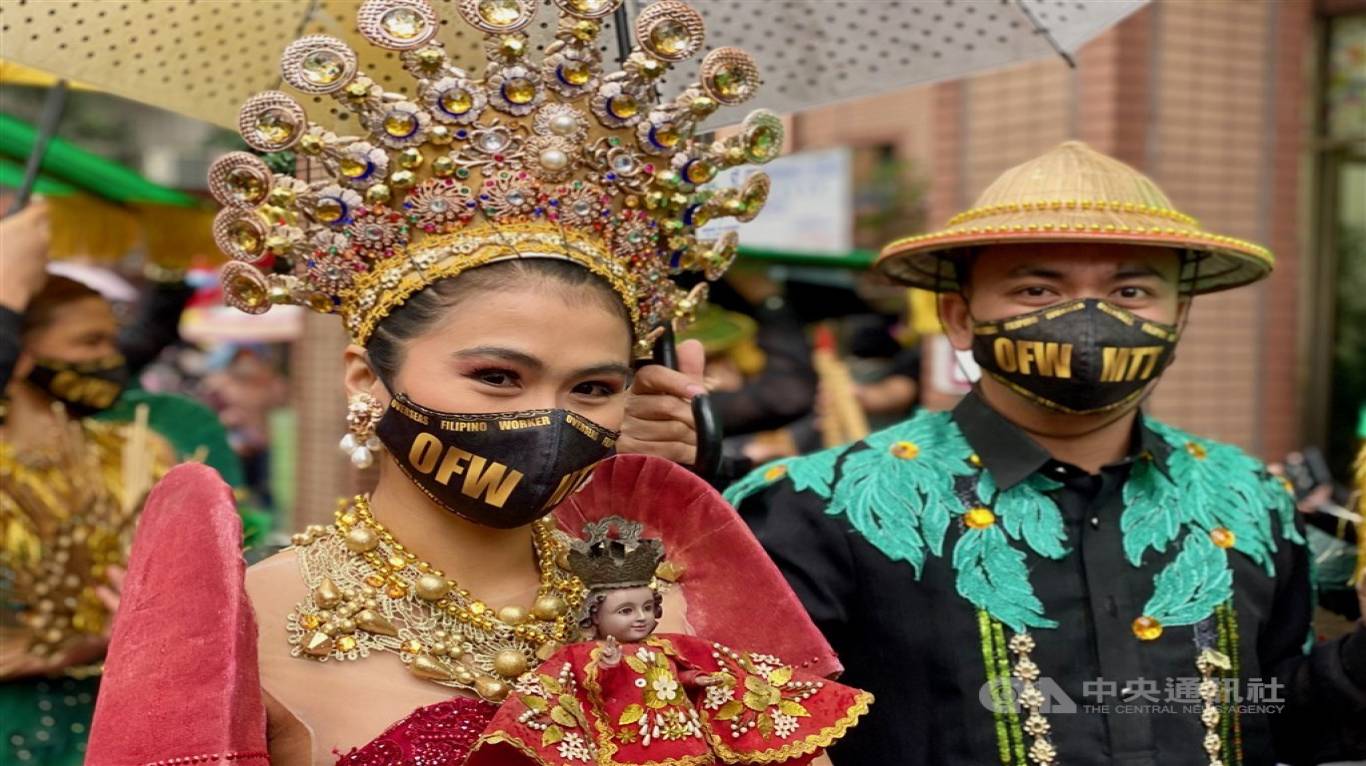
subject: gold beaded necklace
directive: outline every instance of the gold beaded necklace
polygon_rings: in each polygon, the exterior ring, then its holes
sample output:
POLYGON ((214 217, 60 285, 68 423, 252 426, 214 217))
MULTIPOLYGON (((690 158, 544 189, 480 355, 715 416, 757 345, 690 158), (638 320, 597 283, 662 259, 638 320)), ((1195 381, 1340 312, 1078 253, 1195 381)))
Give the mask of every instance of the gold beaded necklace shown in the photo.
POLYGON ((377 650, 397 654, 415 676, 440 684, 473 691, 483 698, 497 703, 507 696, 511 681, 577 637, 578 627, 573 619, 585 596, 581 581, 566 571, 562 562, 565 549, 550 520, 537 521, 532 530, 541 582, 531 610, 509 605, 496 611, 410 551, 374 518, 365 495, 349 501, 340 501, 333 526, 313 526, 295 537, 301 572, 311 592, 287 617, 293 655, 320 660, 358 660, 377 650))

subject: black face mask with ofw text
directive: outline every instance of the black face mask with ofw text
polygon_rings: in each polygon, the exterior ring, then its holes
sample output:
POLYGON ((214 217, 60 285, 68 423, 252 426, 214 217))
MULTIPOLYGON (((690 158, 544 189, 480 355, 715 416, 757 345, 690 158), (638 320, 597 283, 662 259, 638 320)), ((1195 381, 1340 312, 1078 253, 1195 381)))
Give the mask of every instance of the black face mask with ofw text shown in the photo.
POLYGON ((1026 398, 1048 408, 1071 414, 1089 414, 1114 410, 1133 404, 1170 364, 1179 335, 1178 327, 1148 320, 1100 299, 1079 299, 1004 319, 974 322, 973 357, 984 372, 1026 398))
POLYGON ((92 416, 111 407, 125 389, 129 375, 124 356, 115 354, 95 361, 76 363, 50 359, 39 359, 27 377, 27 382, 37 387, 62 404, 69 416, 80 419, 92 416))
POLYGON ((488 414, 462 414, 441 412, 422 407, 401 394, 394 397, 376 425, 376 434, 404 473, 437 504, 472 523, 502 529, 521 527, 545 516, 586 481, 597 464, 612 453, 619 434, 565 409, 557 409, 488 414))

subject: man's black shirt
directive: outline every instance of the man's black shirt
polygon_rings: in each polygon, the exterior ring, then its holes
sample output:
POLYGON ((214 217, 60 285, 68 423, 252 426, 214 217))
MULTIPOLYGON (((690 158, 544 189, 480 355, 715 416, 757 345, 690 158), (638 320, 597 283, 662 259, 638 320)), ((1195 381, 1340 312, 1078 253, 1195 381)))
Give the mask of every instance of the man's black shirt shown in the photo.
MULTIPOLYGON (((1168 626, 1156 641, 1138 641, 1131 626, 1153 591, 1153 579, 1177 553, 1147 551, 1140 567, 1128 563, 1122 543, 1123 488, 1135 461, 1151 459, 1164 472, 1172 448, 1139 417, 1129 457, 1094 474, 1061 462, 972 394, 953 413, 954 422, 1002 491, 1038 473, 1062 485, 1051 494, 1063 516, 1068 554, 1057 560, 1026 553, 1034 590, 1058 628, 1035 630, 1034 661, 1077 709, 1046 712, 1061 764, 1207 766, 1199 708, 1168 702, 1184 679, 1198 678, 1194 626, 1168 626)), ((876 695, 870 715, 831 753, 835 764, 1002 764, 997 727, 982 690, 986 680, 977 610, 959 594, 948 554, 927 560, 918 579, 908 563, 892 561, 842 517, 826 513, 828 501, 783 479, 739 505, 740 510, 844 662, 844 681, 876 695)), ((1281 538, 1278 530, 1274 577, 1244 555, 1231 550, 1241 695, 1258 694, 1229 730, 1244 764, 1305 763, 1366 756, 1366 630, 1318 646, 1305 655, 1312 604, 1306 547, 1281 538)))

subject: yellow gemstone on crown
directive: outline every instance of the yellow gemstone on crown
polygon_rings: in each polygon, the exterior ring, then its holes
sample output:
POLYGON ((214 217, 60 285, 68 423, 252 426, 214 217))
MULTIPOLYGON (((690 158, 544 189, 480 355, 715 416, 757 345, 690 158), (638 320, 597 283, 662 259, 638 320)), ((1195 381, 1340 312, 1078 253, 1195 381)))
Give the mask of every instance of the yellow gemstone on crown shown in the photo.
POLYGON ((1154 640, 1160 636, 1163 630, 1162 624, 1154 618, 1144 615, 1134 620, 1131 626, 1132 631, 1136 637, 1144 641, 1150 641, 1154 640))
POLYGON ((1188 442, 1186 445, 1187 452, 1193 457, 1198 460, 1204 460, 1207 456, 1207 450, 1201 445, 1195 442, 1188 442))
POLYGON ((767 481, 775 481, 783 477, 787 473, 787 469, 786 465, 778 465, 770 468, 764 473, 764 479, 767 481))
POLYGON ((345 69, 345 64, 341 57, 335 51, 327 50, 317 50, 306 56, 300 63, 300 68, 307 79, 317 85, 326 85, 336 82, 342 75, 345 69))
POLYGON ((521 10, 519 4, 516 0, 481 0, 476 8, 481 19, 492 26, 501 27, 509 27, 518 21, 521 15, 521 10))
POLYGON ((455 116, 463 115, 473 107, 473 98, 468 90, 461 88, 453 88, 440 95, 440 105, 443 110, 455 116))
POLYGON ((396 138, 403 138, 409 136, 417 129, 418 121, 413 114, 401 111, 390 111, 383 120, 383 127, 386 133, 396 138))
POLYGON ((765 162, 777 156, 780 149, 780 136, 779 129, 774 126, 765 125, 756 129, 749 134, 747 148, 752 158, 760 162, 765 162))
POLYGON ((351 156, 347 156, 342 159, 339 165, 342 174, 349 178, 358 178, 366 174, 370 167, 370 163, 361 161, 351 156))
POLYGON ((434 145, 449 145, 453 140, 453 136, 449 128, 444 125, 434 125, 429 130, 427 134, 428 142, 434 145))
POLYGON ((606 8, 608 4, 607 0, 570 0, 568 5, 573 11, 583 14, 596 14, 601 12, 606 8))
POLYGON ((629 95, 624 94, 610 98, 607 105, 608 111, 616 118, 625 120, 635 116, 639 110, 639 105, 636 99, 629 95))
POLYGON ((908 441, 899 441, 893 445, 890 449, 891 454, 898 458, 906 460, 915 459, 920 453, 919 447, 915 443, 908 441))
POLYGON ((320 221, 324 223, 333 223, 339 221, 343 216, 345 212, 343 204, 335 198, 327 197, 318 201, 314 209, 314 216, 320 221))
POLYGON ((398 40, 411 40, 417 37, 424 31, 426 24, 421 15, 413 9, 400 7, 389 11, 383 15, 380 23, 386 33, 398 40))
POLYGON ((229 173, 227 179, 228 184, 237 199, 243 202, 251 202, 260 200, 266 191, 264 180, 257 174, 245 168, 238 167, 229 173))
POLYGON ((432 47, 427 47, 416 52, 415 57, 420 65, 426 68, 434 68, 443 63, 446 57, 443 49, 432 47))
POLYGON ((231 240, 235 246, 245 253, 252 254, 260 252, 263 243, 259 229, 247 220, 238 220, 232 224, 229 230, 231 240))
POLYGON ((708 96, 699 96, 690 101, 689 108, 692 113, 697 116, 706 116, 715 112, 719 105, 716 101, 708 96))
POLYGON ((665 72, 666 68, 662 62, 654 59, 647 59, 640 62, 639 68, 642 75, 650 79, 656 78, 665 72))
POLYGON ((535 95, 535 85, 527 78, 518 78, 509 81, 503 85, 502 92, 507 101, 513 104, 520 105, 530 103, 535 95))
POLYGON ((591 42, 597 37, 601 29, 600 25, 596 20, 580 19, 573 23, 571 30, 571 34, 577 39, 582 42, 591 42))
POLYGON ((650 30, 649 35, 650 46, 652 50, 661 55, 668 57, 681 55, 687 50, 691 42, 691 37, 686 26, 680 21, 673 19, 666 19, 654 25, 650 30))
POLYGON ((336 644, 336 648, 341 651, 346 652, 354 650, 357 646, 357 642, 355 638, 348 635, 337 639, 336 644))
POLYGON ((255 308, 265 305, 268 301, 268 294, 259 282, 244 273, 238 273, 231 277, 227 285, 229 292, 243 305, 249 308, 255 308))
POLYGON ((509 58, 521 58, 526 52, 526 39, 518 35, 508 35, 500 39, 499 49, 502 54, 509 58))
POLYGON ((994 524, 996 520, 996 516, 990 509, 983 507, 976 507, 969 510, 965 515, 965 522, 967 526, 973 529, 983 529, 989 527, 994 524))
POLYGON ((697 160, 690 163, 686 166, 684 174, 689 183, 696 185, 704 184, 712 179, 715 175, 716 170, 714 165, 705 161, 697 160))
POLYGON ((586 84, 591 78, 591 68, 587 63, 578 61, 573 61, 560 65, 558 73, 562 80, 571 85, 578 86, 586 84))
POLYGON ((402 151, 398 157, 398 163, 402 168, 413 169, 419 167, 423 162, 423 156, 420 150, 410 147, 402 151))
POLYGON ((454 160, 448 156, 441 156, 434 159, 432 163, 432 170, 435 175, 439 177, 448 177, 454 173, 456 168, 454 160))
POLYGON ((711 79, 712 88, 727 99, 736 100, 743 100, 754 86, 744 69, 729 65, 723 65, 716 70, 711 79))
POLYGON ((366 189, 366 200, 372 204, 382 204, 387 202, 391 199, 392 193, 390 188, 385 184, 376 184, 366 189))
POLYGON ((655 129, 653 136, 653 140, 660 146, 666 148, 672 148, 677 145, 681 137, 678 131, 671 125, 655 129))
POLYGON ((262 140, 272 143, 285 143, 291 138, 297 128, 296 124, 292 118, 282 110, 276 109, 268 109, 257 116, 255 123, 255 131, 262 140))

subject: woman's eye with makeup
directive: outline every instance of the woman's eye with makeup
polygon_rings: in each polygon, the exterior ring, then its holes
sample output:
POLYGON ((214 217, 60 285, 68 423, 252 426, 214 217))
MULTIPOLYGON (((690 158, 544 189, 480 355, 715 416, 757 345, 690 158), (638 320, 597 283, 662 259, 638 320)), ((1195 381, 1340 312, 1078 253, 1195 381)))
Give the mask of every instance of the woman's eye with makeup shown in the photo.
POLYGON ((576 385, 573 389, 573 393, 579 395, 588 397, 601 398, 613 396, 619 393, 623 390, 623 386, 619 383, 615 383, 603 381, 588 381, 576 385))
POLYGON ((484 369, 475 372, 470 376, 482 383, 493 387, 504 388, 513 387, 519 382, 517 374, 513 371, 501 369, 484 369))

